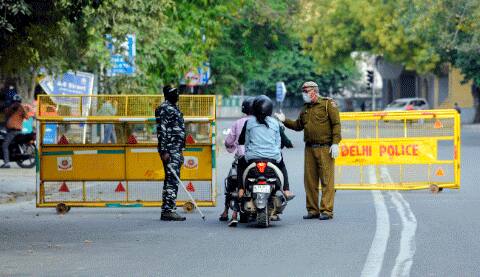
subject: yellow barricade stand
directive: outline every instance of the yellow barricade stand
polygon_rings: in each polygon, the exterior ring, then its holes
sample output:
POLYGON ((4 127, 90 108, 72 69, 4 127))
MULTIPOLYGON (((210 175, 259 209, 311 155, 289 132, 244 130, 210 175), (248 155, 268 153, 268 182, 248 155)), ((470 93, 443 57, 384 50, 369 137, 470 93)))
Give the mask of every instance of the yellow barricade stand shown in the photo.
MULTIPOLYGON (((164 171, 157 149, 156 124, 154 114, 155 108, 163 102, 163 96, 127 95, 71 96, 57 96, 41 95, 38 102, 37 131, 38 160, 37 167, 37 207, 56 207, 58 212, 66 212, 72 207, 154 207, 161 206, 164 171)), ((181 96, 179 101, 179 106, 185 117, 187 144, 184 154, 185 160, 180 176, 189 191, 200 206, 216 206, 215 139, 216 125, 214 96, 181 96)), ((177 205, 192 208, 186 193, 179 187, 177 205)))
POLYGON ((453 188, 458 189, 460 185, 460 118, 456 110, 427 110, 425 111, 386 112, 373 112, 341 113, 342 139, 340 146, 340 155, 336 162, 336 189, 362 189, 393 190, 430 189, 437 191, 443 188, 453 188))

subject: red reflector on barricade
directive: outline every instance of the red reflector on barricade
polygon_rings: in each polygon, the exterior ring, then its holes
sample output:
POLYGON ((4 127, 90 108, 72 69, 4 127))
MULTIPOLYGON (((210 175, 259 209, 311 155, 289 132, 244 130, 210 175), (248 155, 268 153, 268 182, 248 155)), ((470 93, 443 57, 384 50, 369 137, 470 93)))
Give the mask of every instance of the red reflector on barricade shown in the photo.
POLYGON ((436 129, 444 128, 443 127, 443 125, 441 121, 437 119, 435 122, 434 127, 436 129))
POLYGON ((58 143, 58 144, 63 145, 69 144, 68 139, 63 135, 62 135, 59 140, 58 143))
POLYGON ((70 191, 66 183, 67 182, 63 182, 59 189, 59 192, 70 192, 70 191))
POLYGON ((190 192, 195 192, 195 188, 192 182, 189 182, 186 187, 186 190, 190 192))
POLYGON ((441 167, 437 169, 435 175, 441 177, 445 176, 445 172, 444 171, 441 167))
POLYGON ((136 144, 138 143, 136 137, 134 135, 130 135, 128 138, 128 139, 127 143, 130 144, 136 144))
POLYGON ((189 144, 195 144, 196 142, 192 135, 190 134, 188 134, 186 138, 186 143, 189 144))
POLYGON ((119 182, 115 190, 115 192, 124 192, 126 191, 122 183, 120 182, 119 182))

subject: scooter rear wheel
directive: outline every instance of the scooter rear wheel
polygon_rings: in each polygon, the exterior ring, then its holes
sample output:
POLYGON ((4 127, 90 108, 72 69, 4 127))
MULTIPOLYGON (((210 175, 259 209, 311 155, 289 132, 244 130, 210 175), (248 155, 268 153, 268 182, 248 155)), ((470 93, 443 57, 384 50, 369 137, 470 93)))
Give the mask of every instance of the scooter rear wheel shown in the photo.
POLYGON ((266 228, 269 226, 269 222, 268 207, 263 208, 265 209, 258 209, 257 212, 257 226, 259 227, 266 228))

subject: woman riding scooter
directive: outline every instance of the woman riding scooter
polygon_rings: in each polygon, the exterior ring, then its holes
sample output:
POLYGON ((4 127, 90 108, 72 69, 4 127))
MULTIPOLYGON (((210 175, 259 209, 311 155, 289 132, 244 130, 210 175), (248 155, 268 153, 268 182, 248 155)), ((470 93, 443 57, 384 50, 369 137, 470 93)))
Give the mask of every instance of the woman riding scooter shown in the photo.
MULTIPOLYGON (((237 168, 239 163, 244 162, 244 158, 245 150, 243 145, 238 145, 238 140, 243 127, 248 119, 251 118, 252 112, 252 107, 255 97, 247 97, 242 103, 242 112, 245 116, 235 121, 231 127, 230 132, 227 136, 225 140, 225 147, 229 153, 235 153, 235 161, 237 164, 237 168)), ((231 191, 225 191, 225 208, 219 219, 221 221, 228 221, 228 214, 229 206, 231 199, 231 191)), ((235 209, 232 214, 232 219, 229 223, 229 226, 237 224, 237 212, 235 209)), ((235 189, 240 186, 236 183, 235 189)), ((239 179, 240 179, 237 174, 237 183, 239 179)), ((235 188, 229 188, 229 190, 233 190, 235 188)))
MULTIPOLYGON (((255 116, 247 121, 243 129, 239 140, 239 144, 245 144, 245 166, 251 161, 262 159, 274 160, 274 164, 282 171, 284 178, 283 192, 287 200, 291 200, 294 196, 289 190, 289 184, 287 171, 283 159, 281 151, 282 146, 293 147, 286 137, 283 133, 283 129, 277 120, 271 117, 273 108, 273 104, 269 97, 263 95, 256 97, 253 103, 253 115, 255 116)), ((244 187, 243 180, 240 180, 239 199, 244 195, 244 187)), ((243 176, 244 168, 239 165, 238 176, 243 176)))

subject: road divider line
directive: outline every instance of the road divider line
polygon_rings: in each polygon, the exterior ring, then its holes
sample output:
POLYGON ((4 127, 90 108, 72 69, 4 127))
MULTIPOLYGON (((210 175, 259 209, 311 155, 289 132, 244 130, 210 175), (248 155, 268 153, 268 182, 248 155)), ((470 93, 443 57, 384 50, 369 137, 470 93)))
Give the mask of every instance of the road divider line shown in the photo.
POLYGON ((410 276, 410 272, 413 262, 413 258, 415 254, 416 248, 415 239, 415 235, 417 227, 417 223, 416 218, 412 212, 409 204, 398 191, 390 192, 388 193, 391 195, 393 204, 397 207, 397 212, 399 213, 402 223, 402 228, 400 242, 400 247, 399 252, 396 258, 395 263, 391 276, 410 276))
MULTIPOLYGON (((391 276, 410 276, 411 267, 413 263, 413 258, 416 252, 415 235, 417 227, 417 223, 416 218, 409 204, 398 191, 392 191, 388 193, 390 194, 392 203, 396 206, 396 210, 400 217, 402 224, 399 252, 396 258, 394 267, 392 270, 391 276)), ((393 180, 388 170, 384 165, 380 169, 382 181, 384 182, 393 183, 393 180)))
MULTIPOLYGON (((363 277, 379 276, 381 272, 388 242, 390 234, 390 221, 388 212, 382 192, 373 190, 371 192, 373 196, 376 214, 376 231, 365 263, 361 275, 363 277)), ((374 166, 370 166, 368 170, 369 183, 373 184, 378 183, 374 166)))

